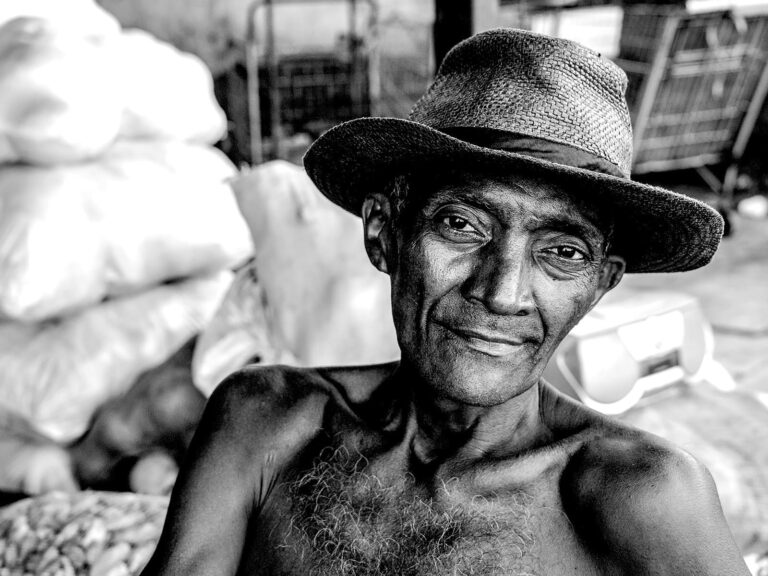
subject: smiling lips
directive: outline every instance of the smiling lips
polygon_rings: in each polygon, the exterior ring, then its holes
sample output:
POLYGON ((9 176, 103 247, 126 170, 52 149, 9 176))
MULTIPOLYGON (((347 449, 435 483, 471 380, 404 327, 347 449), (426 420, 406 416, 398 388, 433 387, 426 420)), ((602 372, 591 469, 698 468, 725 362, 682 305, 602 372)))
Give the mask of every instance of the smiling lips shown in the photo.
POLYGON ((458 337, 467 344, 469 348, 490 356, 500 357, 509 355, 517 350, 524 344, 531 340, 525 339, 512 338, 506 335, 482 331, 472 328, 444 326, 447 330, 458 337))

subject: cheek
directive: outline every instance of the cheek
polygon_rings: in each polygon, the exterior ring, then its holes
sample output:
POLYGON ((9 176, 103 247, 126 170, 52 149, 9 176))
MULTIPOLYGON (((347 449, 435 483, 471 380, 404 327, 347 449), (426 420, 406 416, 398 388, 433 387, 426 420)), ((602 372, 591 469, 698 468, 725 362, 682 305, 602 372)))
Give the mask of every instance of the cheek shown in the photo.
POLYGON ((541 284, 537 296, 539 310, 546 330, 547 352, 551 351, 582 318, 588 311, 597 289, 597 282, 590 279, 576 279, 571 281, 549 281, 541 284))
POLYGON ((390 273, 392 284, 392 301, 395 324, 402 345, 424 337, 428 316, 442 298, 460 284, 461 267, 451 258, 424 238, 418 238, 413 242, 407 245, 400 251, 397 266, 394 273, 390 273))

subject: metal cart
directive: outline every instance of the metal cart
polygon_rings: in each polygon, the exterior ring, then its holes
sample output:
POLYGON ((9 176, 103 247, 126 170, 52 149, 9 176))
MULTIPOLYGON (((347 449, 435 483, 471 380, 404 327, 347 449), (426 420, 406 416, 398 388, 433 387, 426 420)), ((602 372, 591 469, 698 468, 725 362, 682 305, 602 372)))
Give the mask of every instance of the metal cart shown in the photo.
POLYGON ((655 7, 626 8, 623 21, 618 64, 627 72, 629 83, 627 95, 634 127, 634 172, 638 174, 688 168, 696 169, 703 179, 719 196, 718 207, 726 219, 726 233, 731 229, 728 216, 733 204, 733 196, 741 158, 760 112, 768 89, 768 13, 744 17, 733 11, 723 11, 695 14, 655 7), (719 179, 712 170, 714 166, 725 167, 724 175, 719 179))
POLYGON ((375 39, 378 10, 375 0, 256 0, 249 6, 246 45, 246 59, 250 156, 252 165, 268 159, 289 158, 291 145, 304 146, 321 132, 337 123, 360 116, 375 115, 379 96, 378 75, 378 62, 375 39), (347 4, 348 29, 340 44, 330 49, 281 53, 276 40, 276 5, 298 5, 337 4, 347 4), (361 18, 360 8, 367 9, 367 18, 361 18), (260 27, 256 18, 263 14, 264 22, 260 27), (263 39, 263 49, 258 48, 263 39))

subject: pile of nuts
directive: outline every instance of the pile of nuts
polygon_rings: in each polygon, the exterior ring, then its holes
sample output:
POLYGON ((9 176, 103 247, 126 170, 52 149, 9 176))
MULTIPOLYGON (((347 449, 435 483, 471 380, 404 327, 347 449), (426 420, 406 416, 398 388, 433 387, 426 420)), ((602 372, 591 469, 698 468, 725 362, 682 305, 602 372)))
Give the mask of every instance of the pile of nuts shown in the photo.
POLYGON ((168 501, 166 497, 141 495, 130 493, 98 492, 85 491, 73 494, 51 493, 17 502, 0 510, 0 576, 22 576, 26 574, 41 576, 131 576, 139 573, 150 558, 159 537, 167 510, 168 501))

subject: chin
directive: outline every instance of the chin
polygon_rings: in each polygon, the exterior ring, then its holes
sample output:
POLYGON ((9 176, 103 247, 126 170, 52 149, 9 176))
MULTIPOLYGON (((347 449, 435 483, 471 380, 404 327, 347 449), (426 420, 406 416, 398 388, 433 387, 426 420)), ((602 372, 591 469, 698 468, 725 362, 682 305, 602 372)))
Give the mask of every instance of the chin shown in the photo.
POLYGON ((488 366, 481 362, 462 362, 460 358, 455 358, 430 366, 425 379, 438 395, 460 403, 473 406, 489 407, 502 404, 524 392, 537 383, 541 370, 534 373, 529 369, 506 366, 488 366))

